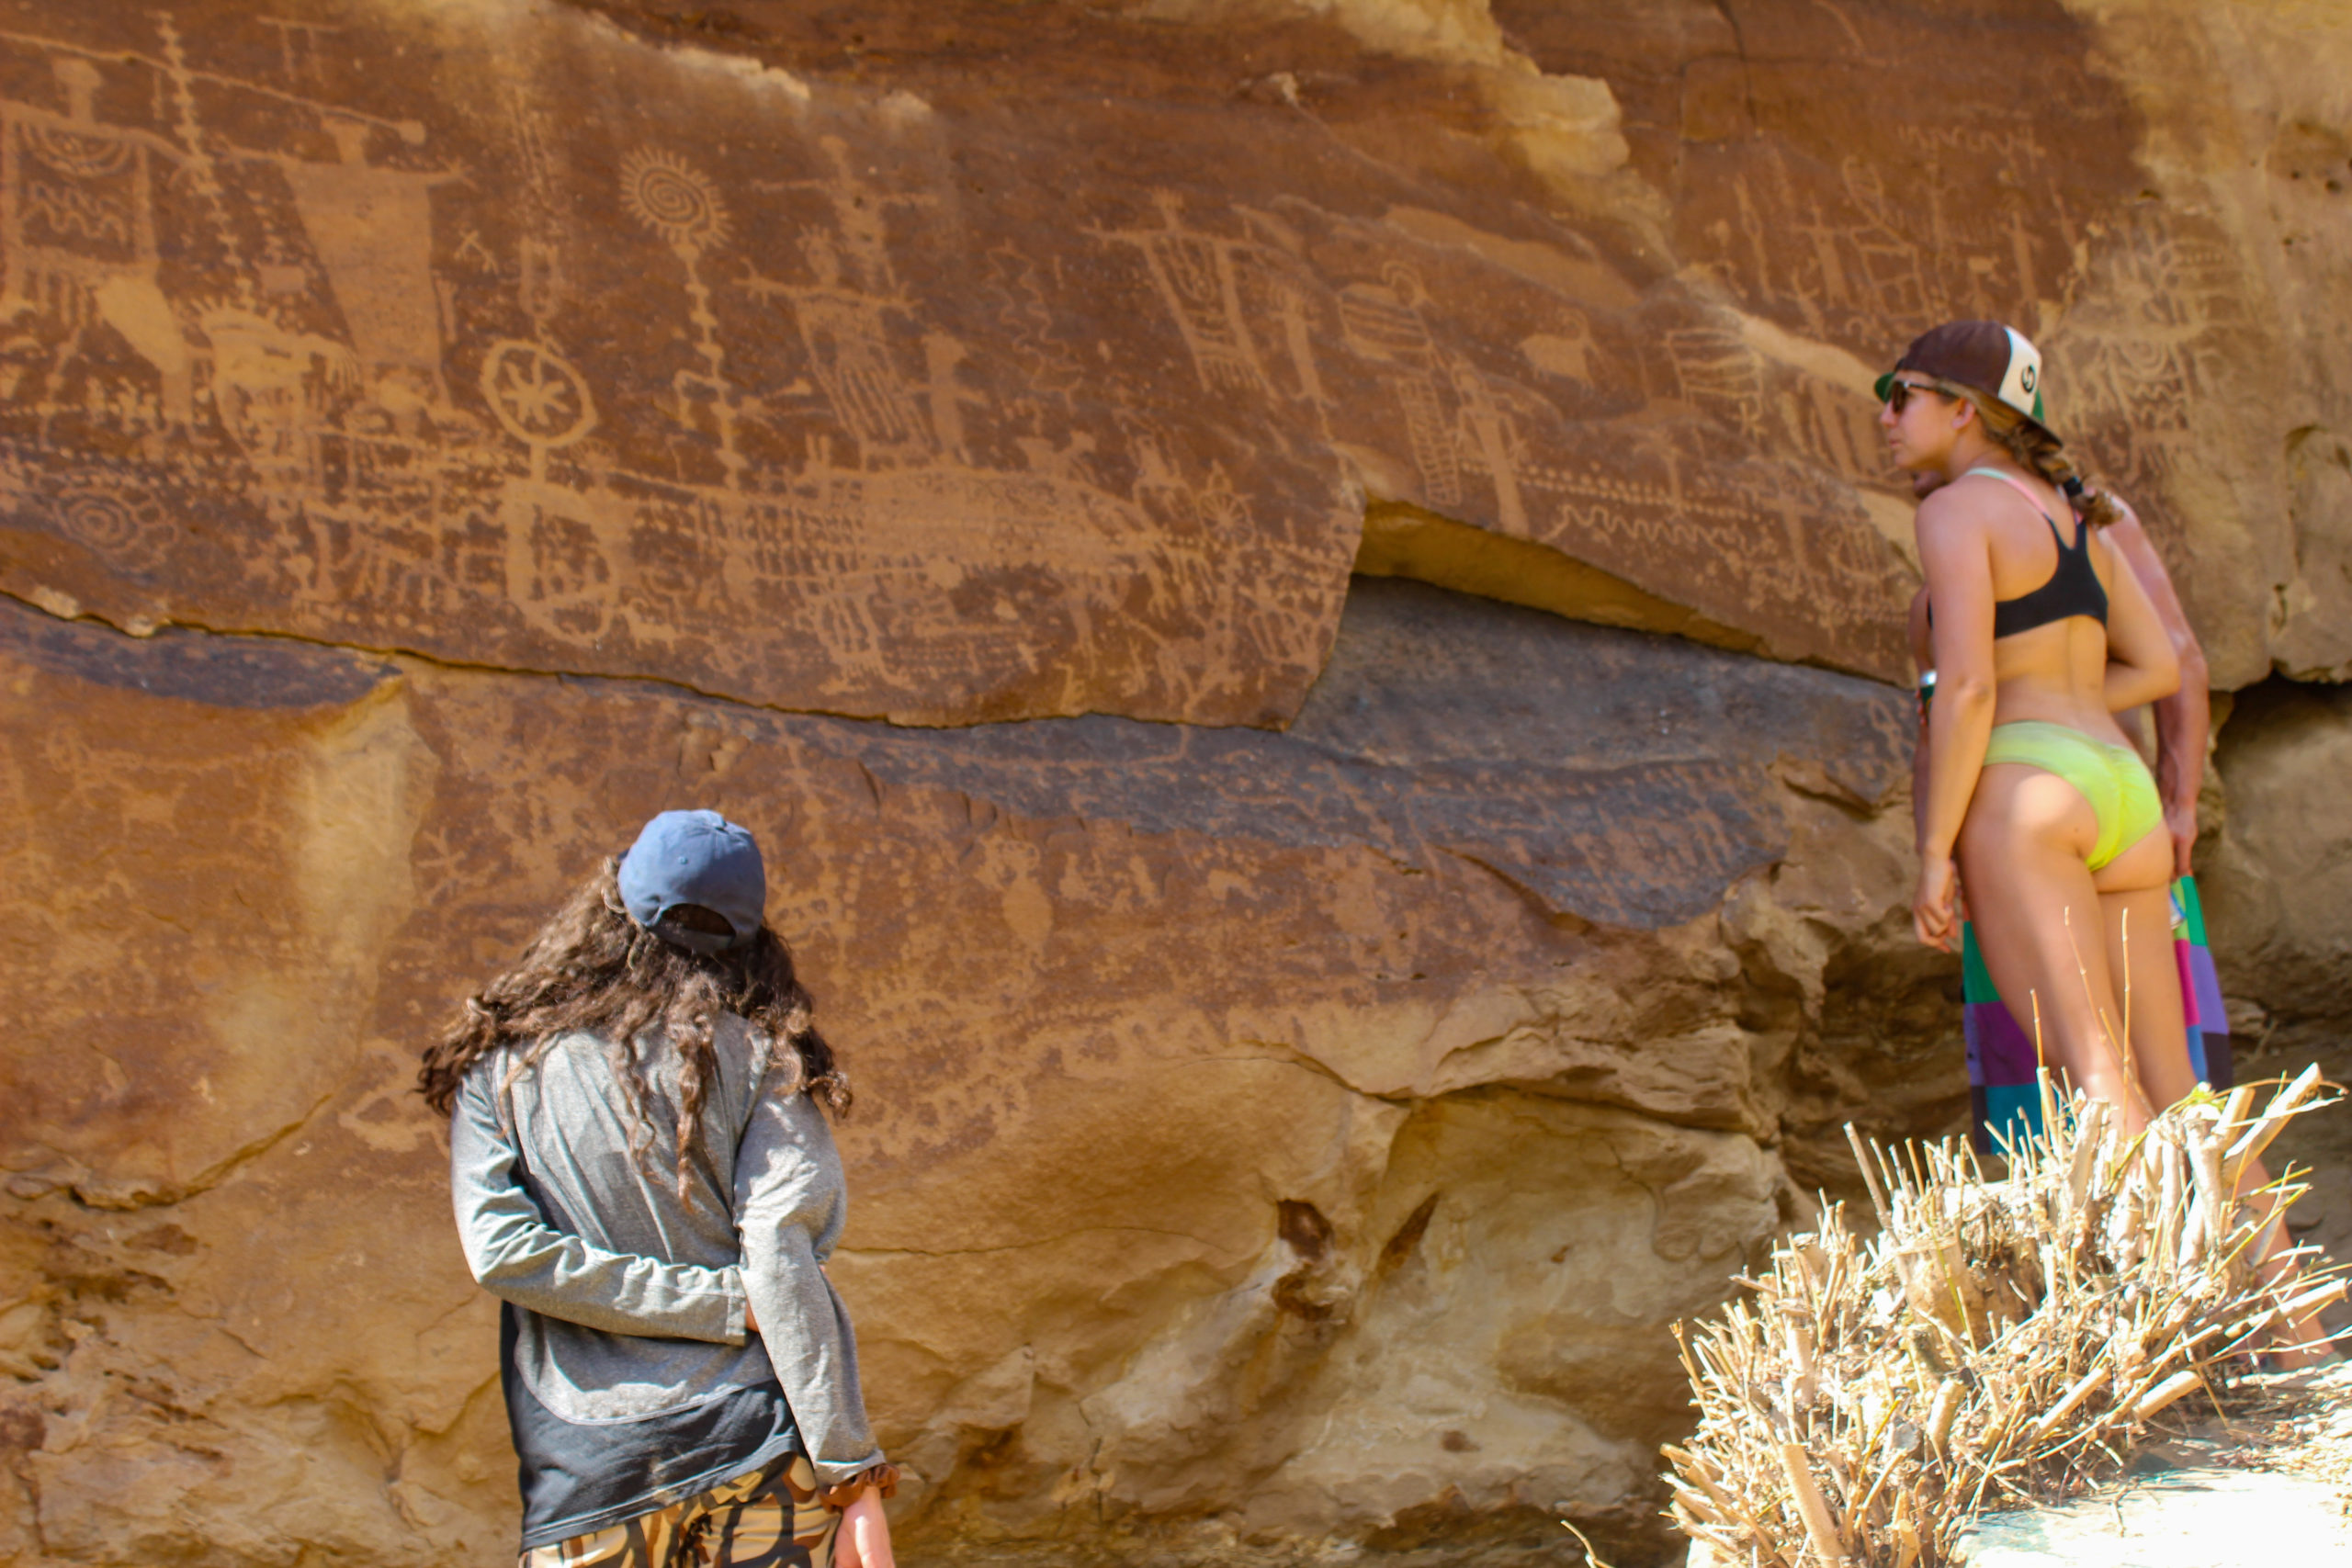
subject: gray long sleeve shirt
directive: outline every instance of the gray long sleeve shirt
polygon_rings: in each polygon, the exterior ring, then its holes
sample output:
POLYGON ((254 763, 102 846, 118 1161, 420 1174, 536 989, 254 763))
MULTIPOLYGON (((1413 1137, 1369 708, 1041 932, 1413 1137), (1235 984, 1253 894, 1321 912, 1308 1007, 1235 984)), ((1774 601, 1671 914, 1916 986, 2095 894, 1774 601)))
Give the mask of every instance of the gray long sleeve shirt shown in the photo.
POLYGON ((661 1506, 801 1447, 828 1484, 881 1461, 865 1418, 849 1316, 819 1267, 835 1247, 847 1213, 842 1166, 821 1111, 805 1093, 778 1094, 767 1080, 763 1039, 731 1014, 714 1029, 716 1064, 683 1197, 676 1179, 675 1060, 652 1038, 640 1043, 652 1062, 645 1128, 635 1127, 606 1043, 586 1033, 559 1038, 532 1070, 516 1075, 508 1051, 485 1056, 463 1082, 452 1122, 452 1190, 460 1238, 476 1280, 505 1301, 508 1402, 524 1465, 526 1548, 578 1534, 661 1506), (756 1310, 761 1334, 744 1333, 746 1301, 756 1310))

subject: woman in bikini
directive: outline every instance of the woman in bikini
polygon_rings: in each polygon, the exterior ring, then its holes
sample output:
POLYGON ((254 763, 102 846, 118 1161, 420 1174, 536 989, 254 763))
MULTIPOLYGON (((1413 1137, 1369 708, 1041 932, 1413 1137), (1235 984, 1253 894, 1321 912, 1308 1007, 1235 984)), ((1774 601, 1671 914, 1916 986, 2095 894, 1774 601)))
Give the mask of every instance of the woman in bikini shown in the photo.
POLYGON ((1917 339, 1882 385, 1881 423, 1898 467, 1945 481, 1920 503, 1916 527, 1929 600, 1937 682, 1930 710, 1915 923, 1922 941, 1949 950, 1957 942, 1956 885, 1964 876, 1988 972, 2055 1065, 2086 1091, 2116 1105, 2132 1131, 2193 1088, 2170 934, 2168 892, 2175 860, 2154 781, 2113 716, 2177 689, 2178 660, 2152 603, 2097 530, 2113 515, 2104 498, 2086 493, 2041 417, 2041 359, 2030 342, 1997 322, 1951 322, 1917 339))
MULTIPOLYGON (((2176 649, 2144 589, 2098 531, 2117 515, 2111 502, 2083 484, 2042 419, 2041 355, 2023 336, 1996 321, 1949 322, 1916 340, 1878 388, 1891 455, 1898 467, 1934 485, 1916 513, 1935 673, 1917 824, 1921 867, 1913 909, 1920 940, 1950 952, 1958 940, 1957 885, 1964 879, 1983 956, 1995 986, 2073 1085, 2117 1107, 2130 1133, 2194 1089, 2167 898, 2177 857, 2155 782, 2113 715, 2172 694, 2180 680, 2176 649)), ((2267 1186, 2267 1172, 2252 1161, 2245 1185, 2267 1186)), ((2320 1331, 2310 1322, 2289 1332, 2308 1345, 2320 1331)), ((2274 1228, 2266 1251, 2275 1258, 2286 1243, 2274 1228)))

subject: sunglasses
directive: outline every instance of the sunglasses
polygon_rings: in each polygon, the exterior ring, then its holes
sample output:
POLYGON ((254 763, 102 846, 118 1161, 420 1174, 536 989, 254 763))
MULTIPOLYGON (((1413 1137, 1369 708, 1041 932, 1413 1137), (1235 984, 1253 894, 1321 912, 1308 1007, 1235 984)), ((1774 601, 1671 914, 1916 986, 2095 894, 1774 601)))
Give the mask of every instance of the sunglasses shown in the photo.
POLYGON ((1928 394, 1949 398, 1951 394, 1929 383, 1917 383, 1891 378, 1883 384, 1882 396, 1887 407, 1898 417, 1904 414, 1911 399, 1916 395, 1928 394))

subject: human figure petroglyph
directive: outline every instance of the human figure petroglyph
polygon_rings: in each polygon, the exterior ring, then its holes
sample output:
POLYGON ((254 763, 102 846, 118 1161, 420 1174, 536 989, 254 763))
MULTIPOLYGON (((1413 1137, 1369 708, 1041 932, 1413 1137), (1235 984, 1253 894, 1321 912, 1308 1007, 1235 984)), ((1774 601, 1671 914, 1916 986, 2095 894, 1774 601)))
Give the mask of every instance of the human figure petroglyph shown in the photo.
POLYGON ((49 62, 64 103, 62 113, 18 100, 0 100, 0 320, 44 316, 65 332, 29 392, 35 400, 46 400, 84 349, 85 333, 100 322, 114 329, 159 377, 164 423, 185 428, 193 417, 193 358, 179 321, 160 287, 155 199, 156 172, 178 162, 181 151, 153 132, 101 122, 95 103, 105 78, 98 67, 81 54, 55 53, 49 62))
POLYGON ((1498 520, 1505 533, 1525 535, 1527 519, 1515 469, 1517 431, 1485 375, 1464 355, 1452 355, 1448 363, 1453 390, 1459 400, 1462 420, 1470 442, 1496 491, 1498 520))
MULTIPOLYGON (((274 163, 289 186, 311 247, 325 270, 357 357, 371 379, 413 385, 401 373, 413 373, 429 384, 437 403, 449 400, 443 367, 444 331, 433 269, 431 190, 465 177, 461 173, 410 170, 371 164, 368 150, 379 127, 347 114, 328 114, 323 126, 337 148, 338 161, 330 164, 263 152, 240 155, 274 163)), ((422 144, 422 126, 402 126, 402 141, 422 144)))
POLYGON ((817 183, 831 203, 835 227, 851 264, 852 274, 862 286, 884 295, 898 293, 899 286, 891 259, 887 214, 893 207, 924 210, 937 206, 936 198, 929 194, 893 191, 872 186, 859 175, 857 159, 848 139, 830 133, 818 139, 820 148, 833 169, 831 179, 817 183))
POLYGON ((1205 391, 1263 393, 1270 386, 1249 328, 1242 304, 1242 269, 1261 247, 1252 242, 1227 240, 1195 231, 1185 223, 1182 197, 1174 191, 1160 188, 1151 196, 1161 223, 1158 229, 1087 230, 1102 242, 1134 246, 1143 256, 1156 288, 1178 327, 1205 391))
POLYGON ((1452 411, 1443 391, 1446 377, 1443 356, 1418 307, 1426 295, 1416 274, 1400 265, 1391 265, 1382 284, 1351 283, 1340 291, 1339 305, 1343 342, 1351 354, 1383 367, 1404 414, 1408 448, 1429 500, 1439 507, 1459 506, 1463 499, 1460 453, 1453 434, 1452 411))
POLYGON ((972 465, 964 411, 989 405, 986 395, 964 384, 959 368, 969 356, 965 344, 950 334, 925 327, 919 306, 900 289, 891 258, 887 213, 894 208, 929 209, 937 203, 930 194, 888 192, 860 178, 857 157, 847 138, 828 134, 817 139, 831 175, 815 179, 761 183, 765 189, 817 192, 829 204, 832 223, 802 233, 803 280, 751 276, 741 286, 764 299, 782 303, 790 313, 812 377, 833 421, 856 444, 858 467, 870 469, 942 463, 959 468, 972 465), (900 342, 920 354, 921 373, 910 373, 902 358, 900 342))
POLYGON ((1506 533, 1525 534, 1527 516, 1516 473, 1521 437, 1510 398, 1469 357, 1443 347, 1426 318, 1431 299, 1419 274, 1401 262, 1386 265, 1380 284, 1358 281, 1340 288, 1338 300, 1342 343, 1357 357, 1381 367, 1383 378, 1396 393, 1406 424, 1407 443, 1427 499, 1437 507, 1460 506, 1465 498, 1464 474, 1483 471, 1495 489, 1498 520, 1506 533))
MULTIPOLYGON (((834 421, 857 443, 861 467, 876 468, 928 461, 937 456, 944 444, 926 422, 914 382, 900 369, 892 345, 888 317, 912 320, 910 301, 893 297, 876 297, 847 278, 832 239, 820 231, 801 237, 810 282, 801 285, 754 276, 743 286, 764 298, 786 301, 813 375, 834 421)), ((963 446, 962 406, 974 396, 955 386, 954 368, 963 356, 961 346, 941 333, 941 344, 925 345, 933 415, 948 414, 959 449, 963 446)))
POLYGON ((2065 376, 2076 418, 2094 431, 2111 470, 2143 492, 2173 478, 2183 464, 2196 462, 2193 423, 2198 407, 2208 400, 2228 403, 2243 395, 2222 348, 2247 325, 2243 280, 2227 243, 2185 220, 2147 212, 2106 235, 2093 250, 2089 270, 2102 287, 2070 313, 2051 347, 2053 368, 2065 376))
POLYGON ((326 40, 335 38, 345 30, 340 27, 307 20, 262 16, 254 20, 279 35, 282 70, 288 80, 313 88, 323 85, 326 40))

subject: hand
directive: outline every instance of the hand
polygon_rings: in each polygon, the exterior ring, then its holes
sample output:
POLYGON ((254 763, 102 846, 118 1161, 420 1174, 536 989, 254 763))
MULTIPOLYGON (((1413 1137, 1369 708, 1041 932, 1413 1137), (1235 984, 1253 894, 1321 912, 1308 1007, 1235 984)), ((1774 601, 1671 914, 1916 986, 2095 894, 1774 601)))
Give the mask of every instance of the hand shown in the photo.
POLYGON ((2191 874, 2191 857, 2199 834, 2196 808, 2194 801, 2169 805, 2165 811, 2165 822, 2174 845, 2176 879, 2191 874))
POLYGON ((744 1316, 744 1326, 747 1335, 757 1335, 760 1331, 754 1305, 747 1294, 745 1299, 744 1316))
POLYGON ((868 1485, 846 1509, 837 1531, 834 1562, 841 1568, 896 1568, 888 1523, 879 1489, 868 1485))
POLYGON ((1948 953, 1956 950, 1959 934, 1957 905, 1957 867, 1949 856, 1924 858, 1914 902, 1915 931, 1923 943, 1948 953))

